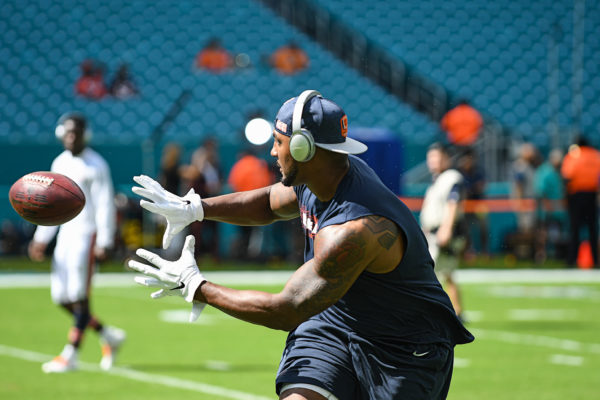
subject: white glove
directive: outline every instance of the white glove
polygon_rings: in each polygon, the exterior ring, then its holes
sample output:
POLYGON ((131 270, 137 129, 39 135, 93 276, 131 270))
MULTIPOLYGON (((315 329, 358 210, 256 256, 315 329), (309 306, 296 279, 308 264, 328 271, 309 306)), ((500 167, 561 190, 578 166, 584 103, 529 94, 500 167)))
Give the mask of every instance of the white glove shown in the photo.
POLYGON ((198 269, 194 256, 195 238, 190 234, 186 239, 181 256, 178 261, 166 261, 156 254, 144 249, 138 249, 135 254, 158 267, 158 268, 133 260, 128 261, 129 267, 146 275, 135 277, 135 281, 141 285, 160 288, 160 290, 152 293, 151 297, 156 299, 168 295, 178 295, 184 298, 188 302, 192 303, 192 310, 189 321, 194 322, 199 316, 206 304, 200 302, 194 301, 194 295, 199 286, 206 280, 198 269))
POLYGON ((133 180, 143 187, 133 187, 131 191, 151 201, 144 200, 140 200, 140 205, 145 209, 151 212, 159 214, 165 217, 167 221, 167 226, 163 238, 163 249, 167 249, 175 235, 182 231, 186 226, 195 221, 202 221, 204 217, 204 213, 201 201, 201 197, 191 189, 183 198, 166 191, 158 182, 147 176, 141 175, 139 176, 134 176, 133 180))

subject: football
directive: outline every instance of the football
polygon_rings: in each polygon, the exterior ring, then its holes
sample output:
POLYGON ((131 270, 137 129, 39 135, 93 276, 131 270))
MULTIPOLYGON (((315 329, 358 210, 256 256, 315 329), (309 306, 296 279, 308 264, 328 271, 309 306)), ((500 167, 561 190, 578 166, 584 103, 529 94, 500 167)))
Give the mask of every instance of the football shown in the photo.
POLYGON ((69 221, 79 214, 85 205, 85 196, 80 187, 71 179, 61 174, 47 171, 40 171, 27 174, 16 181, 10 189, 9 194, 10 203, 17 213, 26 220, 37 225, 59 225, 69 221))

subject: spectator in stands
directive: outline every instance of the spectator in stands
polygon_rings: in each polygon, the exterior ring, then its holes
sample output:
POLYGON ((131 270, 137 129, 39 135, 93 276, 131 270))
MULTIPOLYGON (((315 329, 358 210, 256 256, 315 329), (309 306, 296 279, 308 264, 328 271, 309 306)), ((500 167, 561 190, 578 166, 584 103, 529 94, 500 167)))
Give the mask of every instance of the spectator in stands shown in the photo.
POLYGON ((129 69, 126 64, 122 64, 119 68, 114 78, 109 87, 110 93, 113 96, 120 99, 126 99, 134 96, 138 94, 138 90, 131 77, 129 73, 129 69))
POLYGON ((441 120, 441 129, 446 132, 448 143, 455 146, 463 147, 473 145, 477 140, 483 126, 483 120, 481 114, 473 107, 469 103, 466 99, 461 99, 457 106, 448 111, 441 120))
POLYGON ((485 205, 477 201, 484 199, 484 193, 486 182, 483 170, 478 166, 475 151, 472 149, 467 149, 465 153, 461 155, 458 161, 458 170, 463 176, 465 199, 471 201, 472 208, 467 210, 464 217, 465 226, 469 234, 467 235, 468 243, 465 256, 469 256, 475 253, 474 247, 471 239, 473 235, 471 233, 474 227, 477 229, 482 252, 486 255, 489 255, 488 236, 488 214, 485 205))
POLYGON ((516 200, 515 204, 517 215, 517 223, 519 232, 525 234, 533 234, 535 223, 535 213, 526 200, 532 200, 534 197, 534 185, 533 183, 535 171, 539 163, 538 151, 534 145, 530 143, 525 143, 520 146, 518 158, 512 163, 511 180, 511 197, 516 200))
POLYGON ((233 65, 233 59, 229 52, 222 46, 221 41, 217 38, 211 38, 203 49, 196 55, 195 66, 199 69, 204 69, 214 73, 219 73, 231 68, 233 65))
POLYGON ((434 143, 429 147, 426 158, 427 166, 432 175, 433 181, 426 191, 420 215, 421 226, 427 240, 429 251, 435 263, 435 271, 438 278, 443 283, 457 315, 461 318, 463 310, 459 287, 453 277, 454 271, 458 268, 460 259, 464 252, 466 245, 461 219, 463 214, 462 205, 464 198, 464 178, 458 170, 451 168, 451 161, 448 148, 439 143, 434 143))
MULTIPOLYGON (((269 186, 275 182, 274 177, 266 161, 258 157, 250 150, 245 150, 229 172, 228 182, 234 192, 239 192, 248 191, 269 186)), ((263 240, 264 230, 262 226, 240 226, 240 237, 237 239, 232 252, 235 258, 251 258, 256 259, 260 256, 263 240)))
POLYGON ((102 98, 107 95, 108 91, 105 84, 103 67, 90 60, 85 60, 80 64, 81 71, 81 75, 78 79, 75 85, 75 90, 78 95, 91 99, 97 100, 102 98))
MULTIPOLYGON (((212 197, 221 193, 222 189, 222 175, 220 169, 220 161, 218 151, 218 144, 215 138, 209 136, 192 154, 191 160, 190 164, 182 167, 181 172, 187 187, 185 191, 192 189, 202 197, 212 197)), ((197 257, 204 253, 210 253, 215 261, 219 261, 219 224, 215 221, 206 221, 202 223, 196 222, 189 225, 190 233, 196 238, 196 247, 195 252, 197 257)))
POLYGON ((284 75, 293 75, 309 67, 309 59, 306 53, 299 46, 295 41, 289 41, 288 43, 280 47, 271 55, 270 60, 271 66, 284 75))
POLYGON ((568 265, 575 266, 580 243, 580 230, 583 226, 587 226, 589 230, 589 242, 591 247, 594 265, 598 267, 598 207, 597 200, 599 191, 600 173, 600 152, 593 148, 584 137, 579 137, 574 145, 569 148, 569 153, 565 156, 561 169, 561 173, 566 182, 567 194, 567 200, 570 230, 570 240, 568 254, 568 265))
POLYGON ((563 152, 559 149, 553 149, 548 156, 548 160, 539 166, 534 175, 534 193, 537 205, 537 217, 536 249, 535 258, 536 262, 540 263, 546 260, 549 249, 552 256, 557 256, 557 248, 560 244, 563 230, 566 225, 566 221, 563 203, 565 192, 560 170, 563 156, 563 152))

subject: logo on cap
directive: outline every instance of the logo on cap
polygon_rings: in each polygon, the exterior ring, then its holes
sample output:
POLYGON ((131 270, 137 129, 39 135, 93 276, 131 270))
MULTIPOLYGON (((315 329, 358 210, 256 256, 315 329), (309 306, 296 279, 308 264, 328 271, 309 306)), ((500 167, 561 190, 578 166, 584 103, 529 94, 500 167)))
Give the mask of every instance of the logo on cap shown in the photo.
POLYGON ((284 133, 288 132, 287 131, 287 124, 280 120, 277 120, 276 124, 276 128, 280 131, 284 133))
POLYGON ((341 119, 340 118, 341 133, 344 138, 348 137, 347 136, 348 126, 348 120, 346 115, 343 115, 341 119))

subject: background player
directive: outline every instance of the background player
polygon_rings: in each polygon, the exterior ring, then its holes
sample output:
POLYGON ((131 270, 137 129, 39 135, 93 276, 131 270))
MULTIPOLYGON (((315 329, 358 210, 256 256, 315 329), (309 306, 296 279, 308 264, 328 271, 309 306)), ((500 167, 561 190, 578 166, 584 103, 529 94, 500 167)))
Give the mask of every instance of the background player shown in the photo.
POLYGON ((87 326, 99 333, 102 349, 102 357, 100 365, 103 369, 109 369, 113 364, 116 352, 125 338, 125 333, 117 328, 105 326, 91 313, 89 301, 91 277, 96 259, 103 260, 107 258, 109 249, 113 246, 116 219, 113 195, 114 191, 108 164, 98 153, 85 145, 91 136, 86 120, 81 114, 72 113, 61 117, 56 128, 56 135, 62 142, 65 149, 52 163, 51 170, 69 177, 79 185, 86 197, 86 203, 79 215, 59 228, 55 226, 38 226, 28 250, 31 259, 37 261, 43 260, 48 243, 58 234, 52 259, 51 292, 53 301, 61 306, 73 316, 73 325, 69 331, 68 342, 59 356, 41 366, 45 373, 57 373, 69 371, 77 367, 77 354, 87 326))
POLYGON ((428 169, 432 175, 433 181, 426 191, 420 215, 420 221, 427 240, 429 251, 435 262, 435 271, 439 279, 445 283, 445 287, 459 318, 462 313, 462 303, 459 289, 453 277, 453 273, 458 266, 460 258, 466 247, 467 241, 461 232, 460 221, 463 216, 461 202, 464 198, 463 177, 460 172, 455 169, 451 168, 451 162, 447 148, 441 144, 435 143, 429 147, 426 158, 428 169))
POLYGON ((300 216, 305 234, 305 263, 297 269, 280 293, 233 290, 204 280, 193 257, 194 239, 188 235, 180 260, 171 262, 141 248, 137 254, 161 270, 133 260, 128 265, 150 277, 137 277, 138 283, 162 288, 151 296, 179 295, 194 304, 192 317, 197 317, 205 302, 239 319, 273 328, 290 331, 277 376, 276 389, 281 399, 379 399, 402 398, 439 399, 446 397, 452 373, 454 344, 471 342, 474 338, 460 323, 447 296, 436 279, 424 236, 411 213, 362 160, 348 155, 366 151, 366 146, 347 137, 347 117, 338 105, 313 91, 306 91, 282 105, 276 118, 271 156, 276 157, 282 174, 282 182, 264 188, 204 199, 190 191, 183 199, 167 192, 148 176, 134 178, 142 187, 135 187, 133 191, 153 201, 141 200, 142 207, 167 217, 168 225, 162 245, 166 248, 175 234, 194 220, 210 219, 237 224, 259 225, 300 216))

